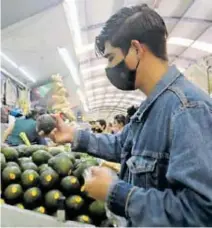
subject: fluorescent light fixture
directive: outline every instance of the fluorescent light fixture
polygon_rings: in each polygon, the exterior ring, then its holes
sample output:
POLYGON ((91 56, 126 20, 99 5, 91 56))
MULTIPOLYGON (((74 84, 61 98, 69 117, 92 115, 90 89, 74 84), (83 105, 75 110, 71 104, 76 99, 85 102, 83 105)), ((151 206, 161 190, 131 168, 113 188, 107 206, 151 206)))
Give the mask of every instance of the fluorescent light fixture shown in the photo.
POLYGON ((28 87, 26 85, 19 80, 18 81, 17 77, 14 76, 5 69, 1 67, 1 70, 2 72, 13 80, 15 81, 24 87, 28 87))
POLYGON ((27 78, 34 83, 37 81, 33 78, 32 78, 28 72, 26 72, 26 70, 22 68, 18 68, 20 72, 24 75, 25 75, 26 79, 27 78))
POLYGON ((107 65, 105 64, 101 64, 93 67, 86 68, 81 70, 82 74, 84 74, 94 71, 105 69, 107 65))
POLYGON ((104 82, 108 82, 107 81, 105 77, 102 77, 100 78, 95 79, 91 80, 93 79, 87 80, 85 82, 85 87, 91 87, 92 85, 104 82))
POLYGON ((18 65, 8 57, 8 56, 1 52, 1 57, 9 63, 15 68, 18 68, 18 65))
POLYGON ((76 0, 64 0, 63 5, 65 13, 68 23, 69 27, 74 38, 74 42, 76 47, 81 47, 82 45, 81 33, 78 18, 78 14, 76 4, 76 0))
POLYGON ((70 56, 67 49, 65 48, 58 48, 58 51, 61 57, 69 70, 72 77, 76 85, 79 86, 80 84, 79 76, 79 72, 77 71, 76 66, 73 62, 73 61, 70 56))
POLYGON ((179 37, 170 37, 167 42, 168 44, 172 44, 176 45, 183 46, 187 47, 193 43, 193 40, 192 39, 188 39, 179 37))
POLYGON ((4 59, 15 68, 19 70, 25 77, 34 83, 37 81, 25 70, 21 67, 20 67, 6 55, 2 52, 1 53, 1 57, 4 59))
POLYGON ((199 50, 207 52, 212 53, 212 44, 210 43, 205 42, 201 41, 197 41, 190 39, 179 37, 170 37, 167 42, 169 43, 167 44, 172 44, 182 46, 194 48, 199 50))
POLYGON ((194 48, 207 52, 212 53, 212 43, 208 43, 200 41, 195 41, 192 45, 191 47, 194 48))
POLYGON ((78 55, 83 54, 90 51, 94 50, 94 48, 95 44, 93 43, 86 45, 80 47, 76 49, 76 52, 78 55))

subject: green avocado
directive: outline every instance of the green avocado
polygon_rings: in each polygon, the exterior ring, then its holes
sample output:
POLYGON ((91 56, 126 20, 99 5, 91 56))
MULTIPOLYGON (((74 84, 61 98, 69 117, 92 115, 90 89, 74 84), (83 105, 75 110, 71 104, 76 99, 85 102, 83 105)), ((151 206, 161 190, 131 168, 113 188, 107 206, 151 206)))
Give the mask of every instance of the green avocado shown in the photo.
POLYGON ((75 195, 68 197, 66 200, 66 204, 67 208, 72 210, 75 211, 80 211, 83 207, 85 203, 83 198, 81 196, 77 195, 75 195))
POLYGON ((25 156, 30 156, 35 152, 39 150, 45 150, 46 152, 47 148, 45 145, 30 145, 32 146, 28 146, 25 151, 25 156))
POLYGON ((26 151, 28 147, 29 146, 24 145, 20 145, 16 147, 17 153, 18 151, 19 158, 27 156, 26 155, 26 151))
POLYGON ((60 176, 64 176, 68 175, 70 171, 73 166, 73 164, 69 159, 68 160, 66 156, 57 156, 52 158, 48 161, 48 165, 54 169, 60 176))
POLYGON ((21 172, 19 168, 15 166, 9 166, 5 168, 2 173, 2 180, 6 183, 13 183, 17 182, 16 183, 20 180, 21 174, 21 172))
POLYGON ((53 156, 55 156, 59 154, 64 152, 61 148, 53 147, 52 147, 48 149, 49 153, 53 156))
POLYGON ((43 164, 38 167, 39 174, 40 174, 45 171, 48 170, 54 170, 47 164, 43 164))
POLYGON ((62 192, 61 192, 58 190, 50 190, 50 191, 46 193, 45 198, 45 205, 49 208, 58 208, 59 201, 60 197, 64 196, 63 195, 62 192))
POLYGON ((25 171, 31 169, 31 170, 35 170, 37 173, 38 169, 38 168, 36 164, 32 162, 25 162, 27 163, 23 163, 21 166, 22 171, 25 171))
POLYGON ((36 208, 32 210, 39 213, 44 214, 46 213, 46 208, 43 206, 38 206, 40 207, 36 207, 36 208))
POLYGON ((77 217, 76 220, 78 222, 88 224, 92 224, 92 222, 91 218, 87 215, 81 215, 77 217))
POLYGON ((62 189, 64 189, 62 190, 68 193, 71 194, 75 193, 80 190, 80 185, 79 181, 76 177, 72 176, 67 176, 62 179, 60 184, 62 189))
POLYGON ((11 147, 5 147, 2 151, 2 152, 4 155, 7 162, 10 161, 16 161, 18 158, 18 153, 16 149, 11 147))
POLYGON ((50 153, 44 150, 39 150, 35 152, 34 152, 32 156, 32 159, 35 164, 38 165, 44 164, 48 162, 48 160, 52 157, 50 153))
POLYGON ((92 214, 94 216, 99 216, 97 217, 104 216, 106 214, 105 207, 105 203, 102 201, 97 200, 93 202, 89 205, 89 210, 90 214, 92 214))
POLYGON ((59 179, 59 175, 53 170, 52 169, 48 169, 44 171, 43 171, 40 176, 40 183, 42 187, 47 188, 49 189, 54 187, 57 183, 59 179))
POLYGON ((39 176, 37 172, 31 169, 24 171, 21 176, 21 180, 22 184, 25 188, 31 188, 29 187, 37 186, 39 182, 39 176))
POLYGON ((10 167, 14 166, 20 169, 20 166, 15 162, 7 162, 6 165, 6 167, 10 167))
POLYGON ((1 165, 1 170, 3 170, 5 168, 6 164, 6 160, 4 154, 1 153, 0 155, 1 165))
POLYGON ((4 192, 5 199, 8 200, 16 200, 20 199, 23 193, 23 189, 22 189, 21 185, 17 184, 12 184, 8 185, 4 192))
POLYGON ((20 166, 25 163, 29 163, 33 161, 32 160, 31 157, 22 157, 18 159, 18 162, 20 166))
POLYGON ((40 189, 36 187, 32 187, 32 188, 27 189, 24 194, 23 199, 24 199, 24 203, 28 206, 32 206, 36 204, 40 203, 40 202, 42 198, 42 194, 40 189))

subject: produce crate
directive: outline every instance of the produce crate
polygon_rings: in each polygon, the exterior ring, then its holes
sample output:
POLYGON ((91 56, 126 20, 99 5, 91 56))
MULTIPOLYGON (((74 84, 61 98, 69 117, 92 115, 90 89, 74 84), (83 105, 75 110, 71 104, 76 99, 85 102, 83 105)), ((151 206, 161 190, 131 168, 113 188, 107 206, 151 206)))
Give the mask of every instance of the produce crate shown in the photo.
POLYGON ((1 205, 1 227, 94 227, 93 225, 85 224, 72 221, 62 222, 58 221, 57 218, 52 217, 47 215, 41 214, 28 210, 23 209, 19 209, 19 208, 4 204, 5 205, 1 205))

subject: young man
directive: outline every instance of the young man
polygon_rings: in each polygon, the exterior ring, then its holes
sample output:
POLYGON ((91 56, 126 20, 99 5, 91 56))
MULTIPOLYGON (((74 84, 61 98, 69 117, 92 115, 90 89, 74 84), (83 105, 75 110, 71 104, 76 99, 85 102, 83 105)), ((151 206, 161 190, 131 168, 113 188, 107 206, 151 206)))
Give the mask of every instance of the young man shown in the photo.
POLYGON ((107 21, 101 33, 96 40, 97 51, 108 59, 108 66, 105 73, 113 85, 122 90, 132 90, 139 89, 147 95, 146 101, 142 103, 138 110, 120 134, 111 135, 103 134, 94 134, 84 131, 78 131, 62 122, 60 118, 56 117, 58 124, 50 135, 56 142, 73 142, 76 148, 82 151, 86 151, 110 161, 121 162, 120 179, 115 181, 107 170, 103 168, 93 168, 91 181, 86 182, 85 188, 94 199, 105 200, 110 210, 116 214, 125 217, 128 221, 128 226, 212 226, 212 102, 208 95, 188 81, 175 66, 169 66, 166 51, 167 31, 163 20, 156 12, 146 6, 145 5, 128 8, 123 8, 107 21))
POLYGON ((126 117, 124 115, 120 114, 118 116, 117 114, 114 118, 113 130, 115 134, 116 133, 121 132, 124 127, 126 123, 126 117))
POLYGON ((96 133, 104 133, 106 129, 107 124, 105 120, 104 119, 100 119, 96 121, 95 132, 96 133))

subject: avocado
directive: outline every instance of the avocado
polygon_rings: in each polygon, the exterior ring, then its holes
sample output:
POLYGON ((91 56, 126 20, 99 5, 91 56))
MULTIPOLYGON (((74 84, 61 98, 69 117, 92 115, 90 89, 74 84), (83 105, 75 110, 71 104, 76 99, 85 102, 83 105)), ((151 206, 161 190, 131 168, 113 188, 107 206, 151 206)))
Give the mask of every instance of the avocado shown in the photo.
POLYGON ((44 164, 48 162, 48 160, 52 157, 50 153, 44 150, 39 150, 35 152, 34 152, 32 156, 32 159, 35 164, 38 165, 44 164))
POLYGON ((22 157, 18 159, 18 162, 20 166, 25 163, 29 163, 33 161, 32 160, 31 157, 22 157))
POLYGON ((43 164, 38 167, 39 173, 40 174, 45 171, 48 170, 54 170, 49 166, 47 165, 49 164, 43 164))
POLYGON ((59 154, 65 152, 63 150, 57 147, 52 147, 48 149, 49 153, 53 156, 55 156, 59 154))
POLYGON ((81 215, 77 217, 76 220, 76 221, 81 223, 92 224, 93 223, 91 219, 88 215, 81 215))
POLYGON ((35 152, 39 150, 45 150, 46 152, 47 148, 45 145, 30 145, 32 146, 28 146, 25 151, 25 156, 29 156, 28 157, 30 156, 35 152))
POLYGON ((39 213, 44 214, 46 213, 46 210, 44 206, 38 206, 40 207, 36 207, 36 208, 32 210, 39 213))
POLYGON ((22 189, 21 185, 17 184, 11 184, 7 186, 7 187, 4 191, 4 193, 5 199, 10 201, 11 200, 16 200, 20 199, 23 193, 23 189, 22 189))
POLYGON ((19 158, 26 156, 26 151, 28 147, 29 146, 24 145, 20 145, 16 147, 17 153, 18 151, 19 158))
POLYGON ((16 161, 18 158, 18 154, 17 150, 11 147, 7 147, 2 150, 2 151, 4 155, 7 162, 10 161, 16 161))
POLYGON ((49 189, 55 186, 55 183, 56 185, 59 179, 59 176, 54 170, 48 169, 44 171, 43 171, 40 176, 40 183, 42 187, 49 189))
POLYGON ((75 163, 75 159, 72 153, 70 152, 64 152, 60 153, 54 157, 62 157, 62 156, 67 158, 74 164, 75 163))
POLYGON ((40 189, 36 187, 32 187, 32 188, 27 189, 24 194, 23 199, 24 199, 24 203, 29 207, 33 207, 33 206, 38 204, 38 202, 39 204, 42 198, 42 194, 40 189))
POLYGON ((62 189, 67 193, 72 194, 78 192, 80 189, 80 185, 79 181, 76 177, 72 176, 67 176, 62 179, 60 184, 62 189))
POLYGON ((38 172, 38 168, 36 164, 32 162, 25 162, 27 163, 23 163, 21 166, 22 171, 25 171, 30 169, 35 171, 38 172))
POLYGON ((15 166, 8 166, 10 167, 6 167, 3 171, 2 174, 2 178, 5 183, 13 183, 19 181, 21 176, 21 172, 19 168, 15 166))
POLYGON ((51 158, 48 162, 49 166, 53 168, 60 176, 64 176, 68 175, 68 174, 70 170, 73 166, 73 164, 69 159, 68 160, 66 156, 60 156, 56 155, 58 156, 51 158))
POLYGON ((37 186, 39 182, 39 176, 37 172, 31 169, 24 171, 21 176, 21 180, 23 187, 27 188, 35 186, 37 186))
POLYGON ((45 205, 49 208, 57 208, 59 205, 58 206, 59 202, 59 198, 63 196, 62 192, 61 192, 58 190, 50 190, 50 191, 46 193, 45 198, 45 205))
POLYGON ((6 165, 6 167, 10 167, 14 166, 20 169, 20 166, 15 162, 7 162, 6 165))
POLYGON ((24 205, 22 203, 18 203, 16 204, 15 205, 15 206, 21 209, 24 209, 24 205))
POLYGON ((95 160, 85 160, 78 164, 77 165, 74 171, 72 172, 74 176, 76 176, 78 178, 82 178, 85 170, 90 167, 92 166, 96 166, 97 164, 95 160))
POLYGON ((72 210, 73 211, 80 211, 83 207, 85 203, 83 198, 81 196, 77 195, 75 195, 68 197, 66 200, 66 204, 67 208, 72 210))
POLYGON ((1 197, 0 202, 1 206, 3 204, 5 204, 4 198, 3 200, 1 197))
POLYGON ((105 216, 106 213, 105 208, 105 203, 102 201, 97 200, 93 202, 89 205, 89 210, 90 214, 92 214, 93 216, 102 217, 100 216, 105 216))
POLYGON ((6 160, 4 154, 1 153, 0 155, 1 165, 1 170, 3 170, 5 168, 6 164, 6 160))

